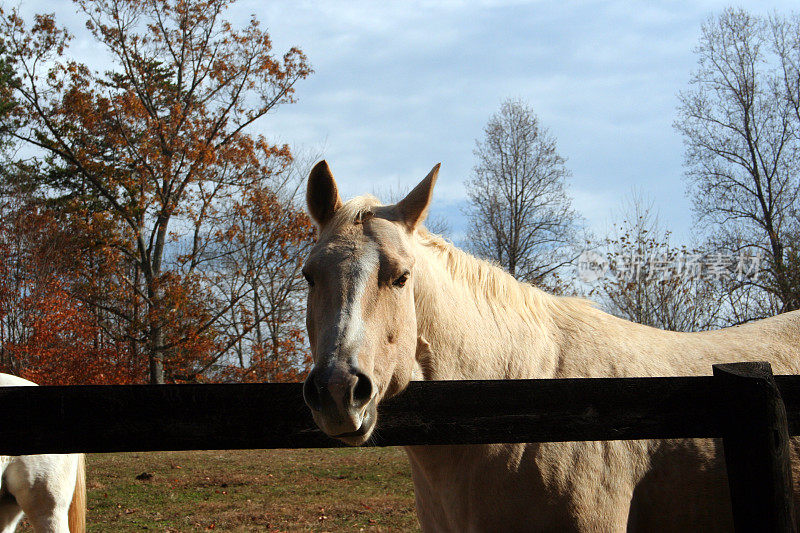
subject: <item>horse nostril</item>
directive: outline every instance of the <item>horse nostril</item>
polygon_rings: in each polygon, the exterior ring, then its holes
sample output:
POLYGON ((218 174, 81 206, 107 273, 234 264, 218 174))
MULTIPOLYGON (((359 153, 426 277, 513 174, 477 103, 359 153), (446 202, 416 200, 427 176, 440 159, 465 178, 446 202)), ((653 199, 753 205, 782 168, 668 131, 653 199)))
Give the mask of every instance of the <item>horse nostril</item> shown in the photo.
POLYGON ((367 404, 371 400, 373 393, 373 385, 371 379, 365 374, 361 372, 357 372, 356 375, 357 380, 353 390, 353 404, 355 408, 360 408, 367 404))
POLYGON ((313 370, 304 381, 303 388, 303 394, 305 402, 308 406, 310 408, 315 411, 320 411, 322 407, 319 389, 317 382, 317 372, 313 370))

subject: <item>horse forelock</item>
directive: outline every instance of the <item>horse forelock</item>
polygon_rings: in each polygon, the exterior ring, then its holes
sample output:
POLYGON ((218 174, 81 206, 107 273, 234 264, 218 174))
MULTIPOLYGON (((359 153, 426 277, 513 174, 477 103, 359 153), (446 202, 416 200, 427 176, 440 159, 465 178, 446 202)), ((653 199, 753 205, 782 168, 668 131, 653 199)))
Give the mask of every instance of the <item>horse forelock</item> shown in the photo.
POLYGON ((383 205, 379 199, 371 195, 362 195, 349 200, 338 209, 329 223, 322 230, 321 235, 335 234, 354 224, 360 223, 374 214, 375 209, 383 205))

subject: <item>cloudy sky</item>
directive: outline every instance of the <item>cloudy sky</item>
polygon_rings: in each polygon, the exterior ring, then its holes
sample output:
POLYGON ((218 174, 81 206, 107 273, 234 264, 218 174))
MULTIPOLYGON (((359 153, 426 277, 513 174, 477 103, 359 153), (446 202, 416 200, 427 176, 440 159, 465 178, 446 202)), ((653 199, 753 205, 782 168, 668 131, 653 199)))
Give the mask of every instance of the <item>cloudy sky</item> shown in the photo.
MULTIPOLYGON (((693 51, 703 21, 729 4, 713 1, 674 2, 470 1, 335 2, 292 0, 239 0, 228 18, 244 22, 253 12, 271 32, 278 53, 296 44, 305 52, 316 72, 297 86, 298 103, 281 107, 256 127, 271 138, 327 158, 344 195, 411 188, 437 162, 443 163, 433 213, 447 220, 457 241, 464 227, 465 182, 475 162, 472 150, 486 122, 506 97, 524 98, 559 142, 558 147, 572 173, 569 186, 575 205, 595 233, 602 233, 623 198, 635 188, 652 198, 663 220, 683 240, 691 236, 692 213, 682 177, 683 142, 671 126, 676 117, 677 93, 685 88, 696 61, 693 51)), ((81 37, 81 21, 68 1, 24 3, 23 11, 52 11, 78 35, 74 51, 90 57, 97 48, 81 37)), ((789 13, 796 2, 768 1, 749 8, 758 13, 789 13)))

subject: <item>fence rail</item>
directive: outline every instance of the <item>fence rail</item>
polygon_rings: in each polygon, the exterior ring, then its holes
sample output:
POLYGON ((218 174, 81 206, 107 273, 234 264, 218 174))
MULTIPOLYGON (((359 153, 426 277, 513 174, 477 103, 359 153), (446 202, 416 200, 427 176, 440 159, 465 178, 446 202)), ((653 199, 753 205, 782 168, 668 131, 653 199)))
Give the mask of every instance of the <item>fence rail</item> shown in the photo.
MULTIPOLYGON (((404 393, 379 405, 378 430, 368 445, 383 446, 681 438, 723 438, 737 530, 773 524, 765 530, 793 531, 794 523, 787 435, 800 435, 800 376, 773 376, 767 363, 739 363, 714 366, 714 377, 596 378, 537 380, 412 382, 404 393), (761 498, 750 498, 754 487, 764 487, 761 498)), ((83 452, 338 447, 343 445, 319 432, 302 400, 301 383, 277 384, 0 387, 0 455, 83 452)))
MULTIPOLYGON (((537 380, 412 382, 404 393, 379 405, 379 431, 369 444, 379 446, 507 442, 540 442, 705 437, 724 437, 724 407, 730 393, 718 391, 718 379, 709 375, 700 377, 596 378, 537 380)), ((0 454, 11 455, 43 453, 334 447, 342 445, 324 435, 316 427, 302 399, 301 383, 279 383, 271 384, 79 386, 0 387, 0 454)), ((789 435, 800 435, 800 376, 774 376, 787 410, 789 435)))

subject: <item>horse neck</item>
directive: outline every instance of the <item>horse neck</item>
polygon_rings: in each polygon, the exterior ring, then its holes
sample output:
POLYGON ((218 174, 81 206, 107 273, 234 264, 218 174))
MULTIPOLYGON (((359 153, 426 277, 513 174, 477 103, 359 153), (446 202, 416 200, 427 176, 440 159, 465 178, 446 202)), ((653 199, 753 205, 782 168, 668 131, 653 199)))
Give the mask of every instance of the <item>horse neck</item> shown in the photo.
POLYGON ((470 286, 483 276, 485 283, 491 285, 495 275, 503 277, 508 275, 456 249, 449 251, 439 247, 419 244, 417 256, 417 271, 414 288, 418 336, 419 337, 417 357, 425 379, 513 379, 554 377, 558 363, 558 345, 549 308, 552 297, 538 290, 506 278, 502 280, 502 288, 511 291, 528 291, 532 306, 510 304, 509 300, 519 304, 520 297, 511 298, 494 290, 477 290, 470 286), (454 272, 452 253, 460 263, 460 272, 454 272))

